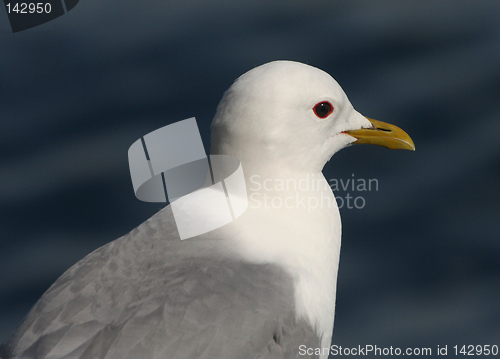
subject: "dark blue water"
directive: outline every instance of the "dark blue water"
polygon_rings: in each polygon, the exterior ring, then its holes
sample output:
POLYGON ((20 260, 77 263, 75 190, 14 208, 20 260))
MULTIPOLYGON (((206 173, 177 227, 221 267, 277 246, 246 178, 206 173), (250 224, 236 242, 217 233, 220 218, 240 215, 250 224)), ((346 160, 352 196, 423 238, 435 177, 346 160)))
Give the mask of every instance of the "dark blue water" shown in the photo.
POLYGON ((164 125, 195 116, 208 149, 210 122, 220 97, 236 77, 262 63, 283 58, 303 62, 327 71, 342 85, 356 109, 367 116, 399 125, 414 138, 417 152, 393 151, 371 146, 354 146, 337 153, 324 169, 327 179, 376 179, 379 186, 368 191, 338 191, 337 196, 363 197, 363 209, 342 207, 343 238, 333 343, 349 347, 369 344, 382 346, 434 348, 438 345, 500 344, 500 39, 500 1, 463 2, 449 1, 400 2, 396 1, 253 2, 231 1, 216 6, 203 1, 169 2, 133 2, 88 0, 80 2, 71 12, 47 24, 15 34, 0 33, 0 343, 9 335, 41 294, 68 267, 94 249, 130 231, 160 209, 162 205, 139 202, 134 196, 127 164, 127 149, 137 138, 164 125))

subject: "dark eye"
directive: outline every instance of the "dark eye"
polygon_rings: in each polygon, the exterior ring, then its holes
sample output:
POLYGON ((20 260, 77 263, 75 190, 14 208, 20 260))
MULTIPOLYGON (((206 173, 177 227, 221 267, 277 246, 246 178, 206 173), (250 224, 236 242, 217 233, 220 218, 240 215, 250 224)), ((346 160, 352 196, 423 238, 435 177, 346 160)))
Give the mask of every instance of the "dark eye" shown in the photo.
POLYGON ((330 115, 333 111, 333 107, 328 101, 324 101, 315 105, 313 109, 314 113, 320 118, 325 118, 330 115))

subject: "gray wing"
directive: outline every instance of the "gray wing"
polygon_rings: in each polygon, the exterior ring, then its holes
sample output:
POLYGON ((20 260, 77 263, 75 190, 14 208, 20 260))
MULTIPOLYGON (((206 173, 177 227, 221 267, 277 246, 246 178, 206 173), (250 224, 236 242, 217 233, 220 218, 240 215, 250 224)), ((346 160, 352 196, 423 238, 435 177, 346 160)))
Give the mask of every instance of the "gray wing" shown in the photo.
POLYGON ((73 266, 56 281, 36 304, 11 338, 0 349, 0 358, 79 359, 151 359, 155 358, 184 359, 310 358, 299 354, 299 345, 315 348, 320 347, 320 339, 303 320, 296 321, 294 315, 292 278, 280 268, 271 264, 250 264, 224 255, 220 240, 205 238, 180 241, 173 232, 171 218, 167 208, 129 234, 95 251, 73 266))

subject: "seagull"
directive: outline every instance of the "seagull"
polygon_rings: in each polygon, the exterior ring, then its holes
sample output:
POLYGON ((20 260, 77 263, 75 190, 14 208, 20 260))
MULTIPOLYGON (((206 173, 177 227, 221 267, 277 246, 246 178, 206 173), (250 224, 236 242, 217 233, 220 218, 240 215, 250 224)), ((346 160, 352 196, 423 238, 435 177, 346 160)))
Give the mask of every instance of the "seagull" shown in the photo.
POLYGON ((338 267, 341 242, 341 219, 334 195, 322 173, 323 167, 337 151, 352 144, 374 144, 393 149, 415 150, 415 146, 409 135, 396 126, 364 117, 354 109, 341 87, 329 74, 312 66, 292 61, 275 61, 257 67, 240 76, 223 95, 212 123, 211 155, 234 155, 241 163, 247 187, 248 208, 242 215, 224 226, 185 240, 179 238, 171 205, 164 208, 129 233, 92 252, 65 272, 40 298, 11 337, 0 348, 0 358, 67 359, 188 359, 327 358, 333 330, 338 267))

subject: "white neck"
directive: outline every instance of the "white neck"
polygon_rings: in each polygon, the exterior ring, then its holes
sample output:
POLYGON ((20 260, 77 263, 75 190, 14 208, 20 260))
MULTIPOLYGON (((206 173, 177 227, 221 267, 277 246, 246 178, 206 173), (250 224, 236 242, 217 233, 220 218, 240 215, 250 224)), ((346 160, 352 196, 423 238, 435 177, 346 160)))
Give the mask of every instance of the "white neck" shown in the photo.
POLYGON ((337 275, 341 238, 341 221, 335 198, 322 173, 293 173, 282 168, 271 168, 256 170, 246 168, 243 163, 249 201, 249 207, 245 213, 227 228, 237 230, 237 235, 232 236, 237 242, 241 254, 246 260, 257 263, 275 263, 281 266, 293 276, 295 285, 295 301, 297 317, 306 319, 322 338, 322 347, 329 347, 332 333, 334 317, 337 275))

